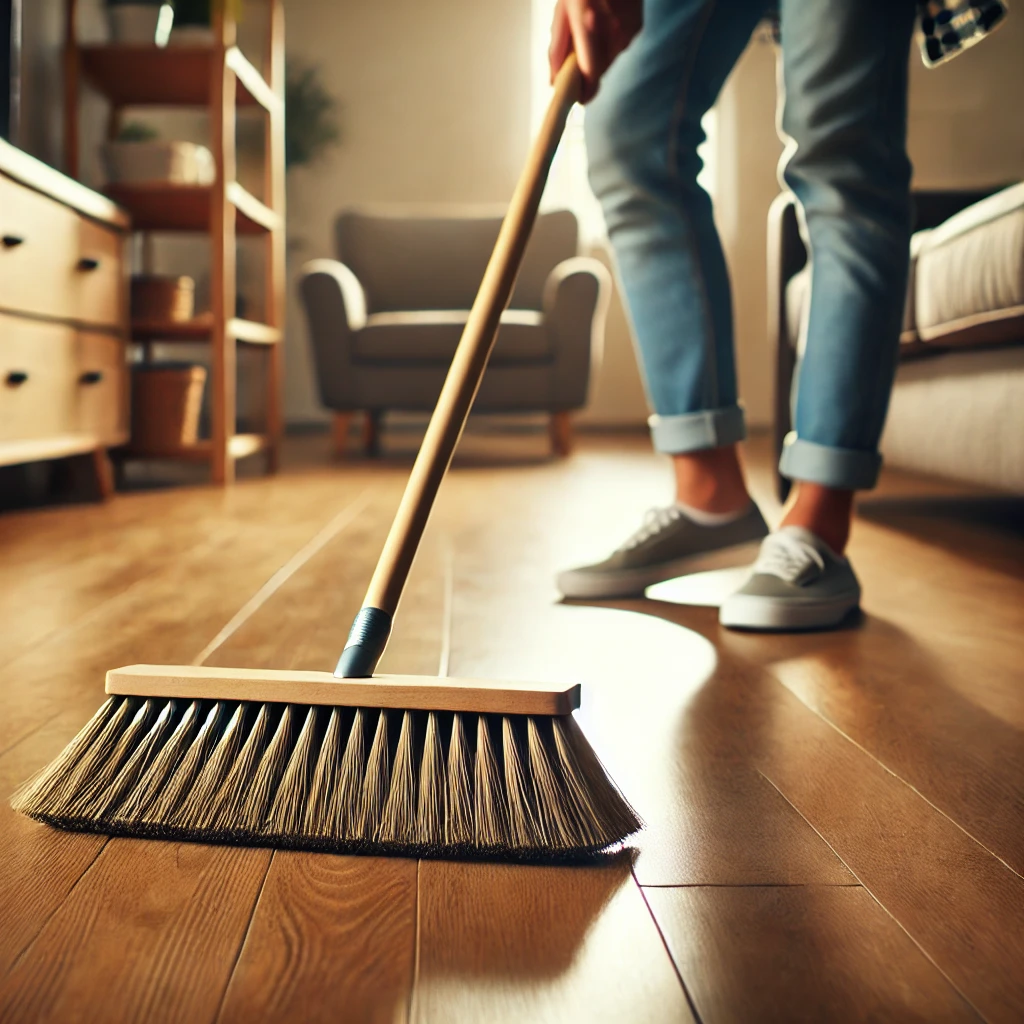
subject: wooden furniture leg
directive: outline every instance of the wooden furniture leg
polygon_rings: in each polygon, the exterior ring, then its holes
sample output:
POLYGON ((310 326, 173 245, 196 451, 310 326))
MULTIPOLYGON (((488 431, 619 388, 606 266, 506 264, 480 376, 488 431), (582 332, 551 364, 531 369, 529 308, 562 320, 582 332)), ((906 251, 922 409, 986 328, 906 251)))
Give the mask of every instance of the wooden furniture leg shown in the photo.
POLYGON ((354 414, 350 411, 333 412, 332 423, 332 453, 335 458, 344 458, 347 453, 348 439, 351 425, 354 414))
POLYGON ((549 423, 549 434, 552 451, 556 456, 565 457, 571 453, 572 447, 572 435, 570 415, 566 410, 551 413, 549 423))
POLYGON ((380 453, 380 432, 383 413, 379 410, 367 410, 364 415, 363 430, 363 444, 364 452, 367 457, 377 457, 380 453))
POLYGON ((113 495, 115 489, 113 465, 106 449, 101 447, 92 450, 92 462, 96 488, 101 501, 105 501, 113 495))

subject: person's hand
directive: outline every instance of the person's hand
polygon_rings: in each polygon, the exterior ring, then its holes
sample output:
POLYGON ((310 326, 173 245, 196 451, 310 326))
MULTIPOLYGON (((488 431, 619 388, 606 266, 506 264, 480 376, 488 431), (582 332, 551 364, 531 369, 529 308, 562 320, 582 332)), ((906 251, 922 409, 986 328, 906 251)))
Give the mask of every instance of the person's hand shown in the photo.
POLYGON ((583 79, 582 102, 587 102, 596 94, 600 79, 618 54, 624 50, 641 29, 643 17, 643 0, 557 0, 552 26, 549 59, 552 81, 569 53, 575 51, 583 79))

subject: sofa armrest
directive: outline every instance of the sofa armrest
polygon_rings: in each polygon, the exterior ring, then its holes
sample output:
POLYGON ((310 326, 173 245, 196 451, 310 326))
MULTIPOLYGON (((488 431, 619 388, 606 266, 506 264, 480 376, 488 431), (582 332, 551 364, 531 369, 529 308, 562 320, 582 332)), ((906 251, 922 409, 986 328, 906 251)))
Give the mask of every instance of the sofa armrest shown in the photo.
MULTIPOLYGON (((768 342, 774 365, 774 399, 773 438, 776 463, 781 454, 785 437, 791 429, 791 394, 797 354, 789 342, 785 295, 789 280, 804 267, 807 261, 807 252, 801 237, 795 197, 791 193, 783 192, 771 204, 768 216, 767 247, 767 282, 768 342)), ((785 501, 790 487, 789 481, 777 474, 777 490, 780 500, 785 501)))
POLYGON ((611 278, 603 263, 590 257, 574 257, 558 263, 547 277, 543 294, 543 322, 551 340, 555 359, 551 395, 552 411, 582 408, 586 404, 592 365, 599 362, 603 345, 606 314, 610 302, 611 278))
POLYGON ((366 324, 367 312, 365 292, 355 275, 345 264, 331 259, 316 259, 302 267, 299 288, 306 314, 320 397, 324 405, 333 409, 352 408, 356 397, 353 390, 352 353, 354 335, 366 324))
POLYGON ((977 190, 916 190, 912 192, 913 227, 913 232, 937 227, 956 214, 1015 182, 1008 182, 1004 185, 977 190))

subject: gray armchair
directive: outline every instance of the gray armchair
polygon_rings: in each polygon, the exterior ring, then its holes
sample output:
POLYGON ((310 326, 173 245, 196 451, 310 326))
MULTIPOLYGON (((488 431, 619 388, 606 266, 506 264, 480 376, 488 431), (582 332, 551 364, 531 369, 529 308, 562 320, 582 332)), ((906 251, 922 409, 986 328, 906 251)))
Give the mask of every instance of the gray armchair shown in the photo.
MULTIPOLYGON (((336 222, 337 260, 317 259, 304 266, 299 286, 307 317, 321 401, 335 413, 335 445, 343 451, 354 413, 366 414, 366 450, 375 452, 384 411, 429 411, 435 405, 501 224, 501 216, 426 217, 348 210, 336 222)), ((503 314, 497 340, 473 412, 549 412, 552 447, 560 455, 570 449, 569 412, 586 405, 593 362, 599 357, 610 290, 609 274, 599 261, 577 256, 577 222, 572 212, 562 211, 539 215, 508 310, 503 314)))

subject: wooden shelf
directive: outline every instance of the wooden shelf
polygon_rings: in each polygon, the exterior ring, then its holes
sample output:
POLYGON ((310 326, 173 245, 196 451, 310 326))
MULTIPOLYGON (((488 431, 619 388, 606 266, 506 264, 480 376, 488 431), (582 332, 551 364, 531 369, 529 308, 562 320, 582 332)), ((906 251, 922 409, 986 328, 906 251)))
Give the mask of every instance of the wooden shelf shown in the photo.
MULTIPOLYGON (((106 194, 130 214, 133 230, 206 232, 210 230, 211 216, 212 186, 177 185, 164 183, 149 183, 129 184, 115 183, 106 187, 106 194)), ((278 229, 282 218, 236 183, 231 183, 227 190, 228 199, 236 209, 236 229, 241 234, 260 234, 278 229)))
MULTIPOLYGON (((235 460, 265 450, 268 473, 276 470, 283 415, 281 394, 286 293, 285 210, 285 75, 284 0, 266 0, 266 36, 260 71, 239 50, 234 4, 211 4, 211 42, 198 45, 80 45, 80 0, 63 0, 65 19, 64 77, 64 151, 69 175, 77 178, 80 164, 80 103, 83 79, 109 102, 109 132, 116 135, 125 107, 204 108, 208 115, 208 142, 216 167, 216 181, 210 185, 176 185, 164 182, 110 184, 107 189, 111 209, 137 232, 187 232, 208 236, 210 248, 210 307, 221 315, 203 315, 186 322, 134 322, 130 335, 135 343, 190 342, 207 344, 209 372, 207 388, 211 438, 191 446, 161 452, 127 448, 125 456, 209 461, 212 481, 222 485, 233 481, 235 460), (234 434, 238 414, 237 345, 263 345, 266 358, 259 359, 265 403, 259 434, 234 434), (262 323, 226 316, 237 310, 238 237, 257 236, 264 254, 262 323), (236 129, 238 110, 255 110, 263 121, 263 177, 259 200, 238 183, 236 129)), ((149 271, 149 246, 144 246, 142 270, 149 271)))
MULTIPOLYGON (((212 442, 208 439, 202 439, 191 445, 168 449, 136 449, 129 446, 121 451, 125 458, 161 459, 187 461, 209 461, 213 455, 212 442)), ((228 453, 233 460, 241 459, 260 452, 270 447, 270 441, 267 436, 259 434, 235 434, 228 442, 228 453)))
MULTIPOLYGON (((94 45, 80 48, 82 67, 85 76, 115 107, 138 106, 205 106, 209 105, 212 65, 217 51, 213 48, 171 45, 163 48, 152 46, 94 45)), ((226 51, 226 65, 235 73, 237 81, 237 103, 241 106, 260 106, 267 110, 276 110, 281 102, 259 72, 245 57, 236 45, 226 51)))
MULTIPOLYGON (((137 342, 171 341, 176 342, 209 342, 213 326, 212 314, 206 313, 187 321, 167 322, 133 321, 131 327, 132 339, 137 342)), ((281 342, 281 330, 262 323, 236 318, 228 320, 227 333, 240 342, 259 345, 272 345, 281 342)))

